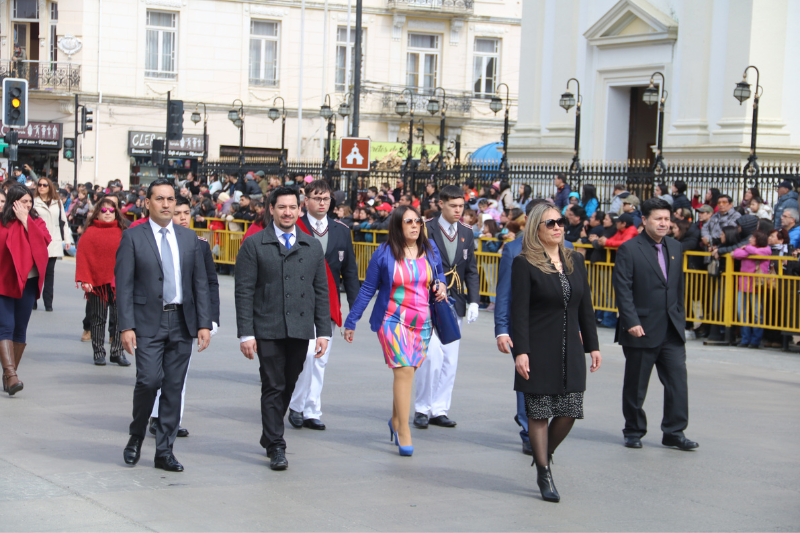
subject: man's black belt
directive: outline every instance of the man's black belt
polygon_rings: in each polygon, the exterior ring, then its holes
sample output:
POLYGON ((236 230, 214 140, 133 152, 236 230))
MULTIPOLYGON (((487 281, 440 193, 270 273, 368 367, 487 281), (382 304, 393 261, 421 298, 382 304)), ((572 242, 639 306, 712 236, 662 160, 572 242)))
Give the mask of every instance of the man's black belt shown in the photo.
POLYGON ((163 311, 176 311, 182 308, 182 304, 165 304, 163 307, 163 311))

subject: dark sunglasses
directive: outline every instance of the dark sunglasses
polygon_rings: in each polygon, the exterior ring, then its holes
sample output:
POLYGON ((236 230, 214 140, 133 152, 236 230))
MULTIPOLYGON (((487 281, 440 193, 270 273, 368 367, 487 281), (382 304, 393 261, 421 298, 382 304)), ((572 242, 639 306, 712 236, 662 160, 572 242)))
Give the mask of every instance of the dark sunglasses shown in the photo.
POLYGON ((540 224, 545 224, 546 228, 551 230, 557 225, 563 229, 567 224, 567 219, 564 217, 562 217, 558 219, 549 219, 545 221, 540 222, 540 224))
POLYGON ((49 187, 49 184, 47 183, 38 183, 38 187, 49 187))
POLYGON ((99 210, 103 213, 113 213, 115 212, 115 208, 111 207, 103 207, 99 210))
POLYGON ((421 225, 423 219, 419 218, 407 218, 403 220, 404 224, 409 225, 415 224, 417 225, 421 225))

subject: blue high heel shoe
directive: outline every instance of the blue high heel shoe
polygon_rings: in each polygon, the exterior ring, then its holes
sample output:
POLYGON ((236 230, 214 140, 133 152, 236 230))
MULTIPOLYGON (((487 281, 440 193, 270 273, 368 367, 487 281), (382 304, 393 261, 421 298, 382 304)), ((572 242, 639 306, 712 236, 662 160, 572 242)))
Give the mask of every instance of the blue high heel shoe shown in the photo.
POLYGON ((414 449, 413 445, 411 446, 400 446, 398 442, 399 452, 400 456, 412 456, 413 454, 414 449))
POLYGON ((389 418, 388 424, 390 431, 390 442, 396 443, 399 447, 399 439, 396 432, 393 427, 391 418, 390 420, 389 418))

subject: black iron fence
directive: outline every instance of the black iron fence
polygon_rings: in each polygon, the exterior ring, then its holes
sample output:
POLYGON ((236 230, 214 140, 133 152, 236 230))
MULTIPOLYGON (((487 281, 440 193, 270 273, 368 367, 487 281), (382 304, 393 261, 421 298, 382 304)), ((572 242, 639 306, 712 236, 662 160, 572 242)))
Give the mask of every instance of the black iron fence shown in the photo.
POLYGON ((201 166, 201 174, 257 171, 262 170, 269 176, 277 176, 284 182, 288 180, 301 181, 306 175, 328 180, 334 188, 347 191, 349 196, 354 192, 365 192, 371 185, 379 188, 387 182, 392 190, 398 180, 403 180, 406 190, 421 196, 427 183, 432 182, 440 189, 443 185, 472 183, 474 188, 489 187, 495 182, 506 180, 510 183, 515 199, 520 185, 526 184, 532 187, 532 198, 548 198, 555 194, 554 178, 560 174, 566 174, 572 190, 580 191, 583 184, 595 185, 601 208, 608 208, 612 199, 615 184, 624 184, 628 190, 643 200, 652 197, 656 184, 664 183, 669 189, 677 179, 684 181, 688 186, 687 195, 690 199, 695 189, 703 198, 708 188, 716 188, 732 197, 736 203, 740 202, 747 187, 758 187, 762 198, 772 206, 777 200, 777 184, 789 180, 796 189, 800 189, 800 161, 786 162, 763 162, 758 177, 744 177, 742 173, 745 161, 714 161, 668 162, 668 173, 663 176, 655 175, 648 161, 582 161, 583 169, 579 175, 569 175, 569 161, 520 161, 510 163, 507 171, 501 170, 496 162, 486 163, 452 164, 438 170, 435 164, 414 162, 413 169, 377 170, 377 162, 373 164, 373 170, 358 173, 341 171, 337 168, 324 168, 321 160, 295 160, 282 165, 277 158, 249 159, 241 168, 235 158, 210 161, 201 166))

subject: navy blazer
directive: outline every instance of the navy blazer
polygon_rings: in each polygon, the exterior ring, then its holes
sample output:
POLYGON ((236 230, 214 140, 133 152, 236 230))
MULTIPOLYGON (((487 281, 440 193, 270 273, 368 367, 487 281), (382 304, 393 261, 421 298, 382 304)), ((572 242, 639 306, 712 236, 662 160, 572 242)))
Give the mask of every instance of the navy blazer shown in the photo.
MULTIPOLYGON (((480 281, 474 247, 474 235, 471 227, 457 222, 456 251, 453 265, 450 264, 447 254, 442 254, 441 258, 444 271, 449 272, 454 266, 461 281, 461 292, 455 284, 448 291, 449 296, 454 298, 455 302, 454 306, 458 315, 462 317, 466 316, 467 303, 479 303, 479 289, 480 281)), ((444 249, 444 235, 439 224, 439 217, 435 217, 426 221, 427 233, 428 237, 437 245, 440 250, 444 249)))
MULTIPOLYGON (((355 330, 356 324, 363 314, 374 294, 379 292, 370 319, 370 324, 372 332, 377 332, 384 320, 385 313, 388 308, 389 300, 396 261, 387 242, 383 243, 372 255, 364 281, 356 299, 344 323, 345 329, 355 330)), ((435 266, 437 276, 442 283, 446 283, 439 251, 435 243, 429 240, 433 253, 433 262, 435 266)))
MULTIPOLYGON (((327 247, 324 251, 326 260, 334 280, 337 284, 337 296, 340 279, 342 280, 347 297, 348 304, 351 308, 359 291, 360 283, 358 277, 358 269, 353 247, 351 229, 345 224, 328 216, 328 236, 327 247)), ((310 236, 314 237, 310 217, 306 214, 300 219, 312 233, 310 236)))
MULTIPOLYGON (((524 237, 521 235, 514 240, 505 244, 502 253, 497 276, 495 309, 494 313, 495 327, 495 335, 496 337, 502 334, 511 335, 510 318, 510 308, 512 293, 511 275, 513 259, 521 253, 522 249, 522 245, 524 237)), ((574 249, 573 243, 565 241, 565 247, 569 249, 574 249)))

